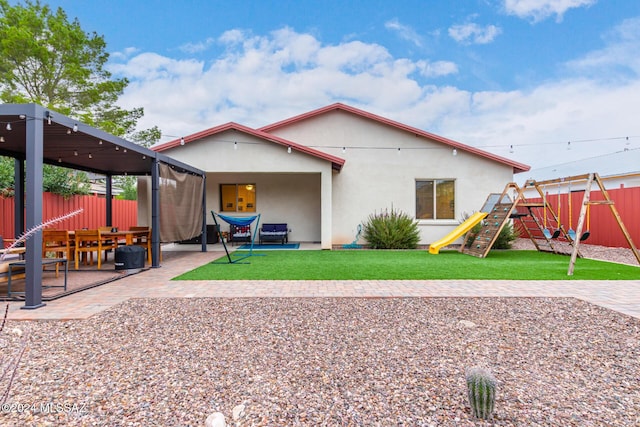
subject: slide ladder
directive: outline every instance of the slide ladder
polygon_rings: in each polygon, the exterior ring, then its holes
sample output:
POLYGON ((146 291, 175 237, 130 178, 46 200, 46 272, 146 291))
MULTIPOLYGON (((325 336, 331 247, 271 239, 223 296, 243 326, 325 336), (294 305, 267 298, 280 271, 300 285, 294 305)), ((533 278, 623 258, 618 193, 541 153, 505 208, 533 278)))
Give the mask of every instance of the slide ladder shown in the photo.
POLYGON ((482 223, 482 227, 477 234, 472 233, 468 233, 459 252, 482 258, 486 257, 504 225, 508 222, 515 207, 516 203, 509 198, 505 191, 501 194, 491 193, 482 209, 488 211, 486 218, 482 223))

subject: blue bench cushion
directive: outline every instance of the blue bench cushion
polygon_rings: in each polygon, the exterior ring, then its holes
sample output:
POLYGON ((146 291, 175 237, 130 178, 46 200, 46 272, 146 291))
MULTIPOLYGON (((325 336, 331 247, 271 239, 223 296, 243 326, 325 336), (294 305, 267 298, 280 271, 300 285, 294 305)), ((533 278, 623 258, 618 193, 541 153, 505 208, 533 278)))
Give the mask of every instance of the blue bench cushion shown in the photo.
POLYGON ((263 234, 272 233, 285 233, 289 230, 287 230, 287 225, 288 224, 285 223, 281 224, 263 224, 262 229, 263 230, 261 230, 263 234))
POLYGON ((288 241, 288 227, 286 223, 266 223, 262 225, 259 233, 260 237, 260 242, 265 241, 281 241, 283 244, 288 241))

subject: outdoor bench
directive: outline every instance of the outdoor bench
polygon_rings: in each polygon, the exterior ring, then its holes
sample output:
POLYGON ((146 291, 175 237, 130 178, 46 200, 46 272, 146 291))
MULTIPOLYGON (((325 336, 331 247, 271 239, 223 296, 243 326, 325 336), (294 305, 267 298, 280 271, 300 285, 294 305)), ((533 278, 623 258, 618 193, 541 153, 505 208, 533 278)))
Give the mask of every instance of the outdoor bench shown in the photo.
POLYGON ((259 232, 259 243, 279 241, 283 244, 288 243, 288 228, 287 223, 264 223, 259 232))
MULTIPOLYGON (((7 296, 10 298, 14 294, 24 294, 24 292, 16 292, 11 290, 12 281, 15 280, 25 278, 26 260, 14 260, 0 263, 0 283, 7 282, 7 296)), ((55 274, 58 278, 60 264, 64 265, 64 285, 42 285, 43 289, 58 287, 64 288, 65 292, 67 289, 67 278, 68 270, 67 259, 63 258, 43 258, 42 261, 43 271, 46 270, 46 265, 55 265, 55 274)))

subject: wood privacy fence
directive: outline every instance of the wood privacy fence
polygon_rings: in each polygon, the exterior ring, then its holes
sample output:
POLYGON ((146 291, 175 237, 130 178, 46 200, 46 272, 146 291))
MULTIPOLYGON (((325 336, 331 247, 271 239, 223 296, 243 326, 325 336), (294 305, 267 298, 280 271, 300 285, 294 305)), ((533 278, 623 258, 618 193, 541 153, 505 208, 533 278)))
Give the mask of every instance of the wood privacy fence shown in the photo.
MULTIPOLYGON (((590 230, 590 237, 581 244, 600 245, 610 247, 629 247, 627 242, 609 206, 605 205, 591 205, 587 222, 585 218, 584 230, 590 230)), ((631 188, 607 189, 607 193, 613 201, 623 223, 630 235, 637 249, 640 245, 640 187, 629 187, 631 188)), ((584 191, 571 192, 571 198, 565 193, 558 195, 551 192, 546 193, 547 202, 551 205, 555 213, 559 215, 560 221, 565 230, 571 229, 576 230, 584 195, 584 191)), ((590 200, 595 201, 604 199, 600 191, 591 191, 590 200)), ((554 229, 558 226, 552 219, 552 215, 547 211, 547 224, 549 229, 554 229)), ((544 211, 540 209, 539 218, 541 225, 544 220, 544 211)), ((532 202, 542 202, 542 198, 526 198, 532 202)))
MULTIPOLYGON (((62 196, 50 193, 43 193, 43 221, 66 214, 81 208, 84 211, 51 227, 72 230, 86 228, 94 229, 106 225, 106 201, 103 196, 91 195, 77 195, 65 200, 62 196)), ((137 225, 137 201, 112 199, 112 226, 124 229, 137 225)), ((7 238, 14 238, 14 198, 0 198, 0 236, 7 238)))

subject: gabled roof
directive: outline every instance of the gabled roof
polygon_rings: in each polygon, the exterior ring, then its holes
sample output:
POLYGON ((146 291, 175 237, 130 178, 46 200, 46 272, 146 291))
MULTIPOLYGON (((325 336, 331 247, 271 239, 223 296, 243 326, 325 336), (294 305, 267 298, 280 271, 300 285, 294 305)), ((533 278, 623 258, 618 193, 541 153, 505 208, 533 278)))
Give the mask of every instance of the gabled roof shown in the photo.
POLYGON ((331 112, 340 110, 346 112, 389 126, 438 142, 448 145, 455 149, 465 151, 512 167, 514 173, 524 172, 529 170, 530 166, 463 144, 459 142, 418 129, 387 118, 370 113, 341 103, 335 103, 322 108, 318 109, 299 115, 257 129, 263 132, 269 132, 331 112))
MULTIPOLYGON (((210 128, 184 137, 184 143, 185 145, 195 141, 227 131, 234 130, 248 134, 285 147, 289 147, 293 150, 313 156, 323 160, 331 161, 333 170, 340 171, 346 160, 297 143, 280 137, 233 122, 230 122, 225 124, 210 128)), ((177 139, 152 147, 153 151, 164 151, 181 145, 181 139, 177 139)))

